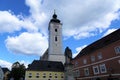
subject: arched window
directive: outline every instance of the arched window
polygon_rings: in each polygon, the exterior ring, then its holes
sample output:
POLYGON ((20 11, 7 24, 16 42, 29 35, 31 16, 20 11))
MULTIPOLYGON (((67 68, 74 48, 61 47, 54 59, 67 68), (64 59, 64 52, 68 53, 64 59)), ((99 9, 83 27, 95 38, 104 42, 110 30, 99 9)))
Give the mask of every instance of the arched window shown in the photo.
POLYGON ((57 36, 55 36, 55 41, 57 41, 57 36))

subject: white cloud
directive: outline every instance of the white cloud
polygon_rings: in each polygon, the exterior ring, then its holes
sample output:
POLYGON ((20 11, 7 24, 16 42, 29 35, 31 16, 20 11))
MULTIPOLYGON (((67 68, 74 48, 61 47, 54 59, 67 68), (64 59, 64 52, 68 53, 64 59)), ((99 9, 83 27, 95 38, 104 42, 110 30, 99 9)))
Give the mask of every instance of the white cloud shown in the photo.
POLYGON ((26 0, 26 5, 30 7, 30 11, 29 9, 30 14, 26 17, 19 15, 22 16, 22 19, 21 19, 17 16, 8 11, 0 11, 0 32, 9 32, 20 31, 22 27, 23 28, 30 32, 39 31, 44 34, 46 35, 47 33, 47 29, 49 21, 50 18, 54 9, 56 9, 56 11, 60 20, 63 22, 63 35, 67 37, 71 37, 72 35, 75 39, 79 39, 88 37, 92 36, 97 35, 97 33, 101 32, 106 29, 110 27, 109 26, 113 20, 118 19, 120 15, 119 12, 117 12, 120 8, 120 1, 118 0, 105 0, 107 1, 101 0, 82 0, 84 1, 78 0, 69 0, 71 1, 65 0, 64 1, 62 0, 58 1, 54 0, 26 0))
POLYGON ((20 62, 19 60, 20 64, 24 64, 27 69, 29 67, 27 66, 31 63, 28 61, 21 60, 20 62))
POLYGON ((30 7, 30 15, 29 15, 25 17, 22 15, 15 15, 14 12, 6 11, 0 11, 0 33, 8 32, 21 31, 22 28, 27 30, 29 32, 36 32, 41 31, 38 33, 42 36, 36 37, 31 40, 26 39, 28 36, 30 39, 30 34, 33 38, 34 36, 31 35, 37 35, 33 33, 22 33, 21 35, 14 37, 8 37, 6 41, 6 44, 7 48, 13 52, 18 53, 16 52, 27 54, 33 54, 35 50, 35 54, 39 54, 39 55, 44 51, 46 47, 43 43, 46 45, 47 41, 46 37, 44 37, 47 35, 48 25, 50 18, 53 13, 54 8, 55 9, 59 19, 62 21, 63 25, 63 35, 66 37, 74 37, 75 39, 79 39, 97 35, 97 33, 103 32, 106 29, 108 29, 112 21, 116 19, 119 19, 120 13, 118 12, 117 12, 120 8, 120 0, 96 0, 58 0, 60 1, 52 0, 26 0, 26 5, 30 7), (34 42, 35 42, 35 44, 31 44, 34 42), (42 35, 43 33, 45 36, 42 35), (41 39, 42 37, 43 39, 43 40, 41 39), (38 43, 39 45, 39 46, 37 45, 38 43), (45 42, 44 41, 44 39, 45 39, 45 42), (39 41, 38 39, 39 37, 39 41))
POLYGON ((84 48, 88 45, 84 45, 76 48, 76 53, 73 54, 73 58, 77 56, 83 48, 84 48))
POLYGON ((11 69, 12 63, 8 62, 9 61, 1 60, 0 58, 0 66, 9 68, 10 69, 11 69))
POLYGON ((22 21, 23 20, 19 20, 19 18, 11 13, 10 11, 0 11, 0 32, 9 32, 18 31, 22 28, 20 26, 22 21))
POLYGON ((26 29, 26 30, 31 32, 38 31, 38 28, 37 28, 32 20, 33 19, 27 18, 25 18, 21 15, 16 15, 14 14, 10 11, 0 11, 0 33, 9 32, 10 33, 15 31, 19 31, 23 28, 26 29))
MULTIPOLYGON (((48 20, 47 13, 46 13, 41 9, 42 8, 42 5, 40 3, 41 3, 41 0, 26 0, 26 5, 30 7, 30 10, 29 11, 30 11, 31 15, 29 16, 29 19, 31 19, 32 22, 36 27, 41 30, 41 33, 45 34, 46 35, 46 32, 47 32, 47 27, 48 27, 48 25, 46 25, 46 21, 48 20), (46 25, 46 26, 45 26, 46 25)), ((47 23, 49 23, 47 22, 47 23)))
POLYGON ((11 51, 15 53, 27 54, 30 55, 28 54, 33 54, 42 55, 48 47, 48 42, 46 37, 39 33, 31 33, 26 32, 22 33, 22 34, 18 36, 12 37, 9 36, 6 40, 5 43, 6 41, 6 47, 11 51))
POLYGON ((68 0, 61 1, 51 0, 44 0, 43 4, 41 5, 42 7, 41 9, 44 11, 49 13, 49 12, 54 10, 55 8, 57 11, 59 19, 60 18, 63 23, 63 32, 64 36, 70 37, 72 36, 76 39, 78 39, 92 36, 96 35, 106 29, 110 27, 109 26, 113 20, 118 19, 119 14, 120 16, 119 12, 117 12, 120 8, 120 1, 118 0, 112 1, 114 0, 105 0, 107 1, 101 0, 74 0, 76 1, 72 0, 68 1, 68 0), (80 35, 83 34, 85 35, 80 35))
POLYGON ((116 30, 118 29, 108 29, 107 32, 105 32, 103 36, 105 36, 115 31, 116 30))
MULTIPOLYGON (((0 59, 0 66, 2 67, 6 67, 11 70, 12 65, 13 63, 3 60, 0 59)), ((17 62, 20 62, 20 64, 24 64, 27 69, 28 65, 29 63, 30 65, 30 62, 22 60, 17 62)))

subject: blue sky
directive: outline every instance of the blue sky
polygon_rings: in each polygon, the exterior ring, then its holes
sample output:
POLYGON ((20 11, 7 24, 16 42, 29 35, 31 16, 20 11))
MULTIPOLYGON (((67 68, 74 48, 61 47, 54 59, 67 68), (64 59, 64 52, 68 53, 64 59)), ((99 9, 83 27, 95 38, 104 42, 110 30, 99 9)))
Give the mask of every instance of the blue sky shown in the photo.
POLYGON ((63 31, 63 53, 66 46, 68 46, 72 49, 73 55, 74 56, 76 56, 80 50, 95 41, 103 37, 119 28, 120 28, 120 0, 0 0, 0 66, 10 68, 12 64, 13 63, 17 61, 26 65, 30 63, 35 59, 39 59, 40 57, 48 47, 48 24, 50 20, 52 17, 54 10, 55 9, 59 19, 60 19, 63 25, 62 27, 63 31))

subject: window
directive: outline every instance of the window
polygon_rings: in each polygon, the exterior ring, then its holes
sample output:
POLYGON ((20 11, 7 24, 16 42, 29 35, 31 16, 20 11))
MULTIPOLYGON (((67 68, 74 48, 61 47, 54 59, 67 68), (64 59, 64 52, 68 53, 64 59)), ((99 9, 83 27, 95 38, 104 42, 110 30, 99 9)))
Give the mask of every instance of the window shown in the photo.
POLYGON ((118 47, 115 47, 115 50, 116 54, 120 54, 120 46, 116 46, 118 47))
POLYGON ((46 76, 43 76, 43 78, 46 78, 46 76))
POLYGON ((93 70, 94 74, 99 74, 99 70, 98 66, 93 66, 93 70))
POLYGON ((57 32, 57 29, 55 29, 55 32, 57 32))
POLYGON ((61 78, 64 78, 64 76, 65 75, 61 74, 61 78))
POLYGON ((55 41, 57 41, 57 35, 55 38, 55 41))
POLYGON ((79 77, 80 75, 80 71, 78 70, 76 70, 74 75, 76 76, 74 77, 79 77))
POLYGON ((100 67, 101 74, 102 73, 106 73, 107 71, 106 72, 106 68, 105 64, 101 64, 100 67))
POLYGON ((29 73, 29 76, 27 77, 32 78, 32 73, 29 73))
POLYGON ((46 73, 43 73, 43 78, 46 78, 46 73))
POLYGON ((85 76, 88 76, 89 74, 89 68, 85 68, 84 71, 85 76))
POLYGON ((54 77, 57 78, 57 76, 54 77))
POLYGON ((49 78, 52 78, 52 76, 49 76, 49 78))
POLYGON ((87 60, 85 59, 83 59, 83 64, 87 64, 87 60))
POLYGON ((95 60, 95 56, 91 56, 91 61, 94 62, 95 60))
POLYGON ((78 65, 78 61, 75 61, 75 67, 79 66, 78 65))
POLYGON ((52 74, 50 72, 49 74, 49 78, 52 78, 52 74))
POLYGON ((64 78, 62 75, 61 78, 64 78))
POLYGON ((102 59, 102 53, 98 53, 98 58, 99 60, 102 59))
POLYGON ((36 73, 36 78, 39 78, 39 73, 36 73))

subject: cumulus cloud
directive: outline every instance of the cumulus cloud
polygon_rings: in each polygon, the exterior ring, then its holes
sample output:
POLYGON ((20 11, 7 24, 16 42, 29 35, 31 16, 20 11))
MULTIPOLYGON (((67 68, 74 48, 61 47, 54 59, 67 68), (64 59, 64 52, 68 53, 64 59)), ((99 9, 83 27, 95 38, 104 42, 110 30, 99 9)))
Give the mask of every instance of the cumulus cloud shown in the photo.
POLYGON ((8 62, 9 61, 1 60, 0 58, 0 66, 9 68, 10 69, 11 69, 12 63, 8 62))
POLYGON ((45 22, 47 19, 46 15, 43 11, 39 11, 41 10, 40 7, 41 9, 40 5, 39 0, 33 0, 35 1, 27 0, 26 1, 26 6, 27 4, 30 8, 30 15, 26 16, 20 15, 22 14, 18 15, 15 15, 13 11, 9 10, 10 11, 0 11, 0 33, 9 32, 9 33, 17 31, 21 31, 21 29, 25 29, 30 32, 34 32, 41 31, 41 33, 46 34, 47 30, 46 31, 47 27, 46 25, 46 27, 44 26, 45 22))
POLYGON ((22 20, 19 20, 19 18, 11 13, 10 11, 0 11, 0 32, 9 32, 18 31, 22 28, 20 26, 22 22, 22 20))
POLYGON ((76 53, 73 54, 73 58, 77 56, 81 50, 87 46, 88 45, 84 45, 76 48, 76 53))
POLYGON ((31 33, 25 32, 19 35, 20 36, 10 37, 10 36, 6 39, 5 43, 6 41, 6 47, 11 51, 14 53, 19 53, 26 54, 30 55, 28 54, 33 54, 42 55, 48 47, 48 42, 46 37, 39 33, 31 33))
POLYGON ((22 60, 18 62, 20 62, 20 64, 24 64, 27 69, 29 67, 27 66, 31 63, 30 62, 22 60))
POLYGON ((26 0, 26 5, 30 7, 29 13, 30 11, 31 15, 29 16, 29 20, 30 18, 31 20, 34 24, 41 32, 42 33, 46 35, 47 29, 48 25, 47 27, 48 23, 47 25, 45 24, 49 22, 45 22, 48 21, 47 13, 43 12, 45 11, 40 8, 42 8, 41 1, 43 0, 33 0, 35 1, 31 0, 26 0))
POLYGON ((32 20, 33 19, 27 18, 25 18, 21 15, 16 15, 14 14, 10 11, 0 11, 0 33, 8 32, 11 33, 16 31, 20 31, 21 29, 25 29, 30 32, 38 31, 38 28, 37 28, 32 20))
POLYGON ((118 19, 119 15, 119 12, 117 12, 120 8, 120 1, 118 0, 112 1, 114 0, 105 0, 107 1, 101 0, 82 0, 84 1, 78 0, 69 0, 71 1, 66 0, 62 1, 50 0, 44 0, 44 3, 42 5, 42 9, 47 12, 47 11, 50 12, 50 10, 56 9, 58 13, 58 15, 62 21, 63 23, 63 32, 64 36, 69 37, 73 36, 75 39, 79 39, 88 37, 92 36, 97 35, 97 33, 103 32, 105 29, 109 28, 109 26, 113 20, 118 19))
MULTIPOLYGON (((11 67, 13 63, 9 62, 10 61, 2 60, 0 58, 0 66, 2 67, 6 67, 11 70, 11 67)), ((17 62, 20 62, 20 64, 24 64, 27 69, 28 65, 29 63, 30 65, 30 62, 22 60, 17 62)))
POLYGON ((120 0, 96 0, 69 0, 71 1, 65 0, 57 0, 59 1, 53 0, 27 0, 25 1, 26 5, 30 7, 29 11, 30 13, 30 15, 26 16, 26 17, 22 15, 15 15, 14 12, 10 11, 0 11, 0 33, 7 32, 11 32, 20 31, 23 29, 27 30, 30 33, 23 33, 18 36, 14 37, 10 36, 7 38, 6 43, 7 48, 13 52, 17 53, 33 54, 34 50, 35 52, 35 54, 42 54, 39 52, 43 52, 45 50, 46 46, 43 46, 43 42, 44 43, 46 44, 47 42, 45 38, 47 38, 47 30, 49 21, 54 9, 55 9, 59 19, 60 19, 63 24, 63 36, 67 37, 74 37, 74 39, 79 39, 94 36, 100 33, 109 28, 110 25, 113 20, 119 19, 120 13, 119 11, 120 7, 120 0), (33 39, 29 40, 25 38, 28 37, 30 38, 30 35, 37 35, 35 33, 35 32, 40 34, 42 36, 36 37, 36 36, 34 37, 38 39, 33 39), (33 43, 32 41, 36 41, 37 42, 34 44, 31 43, 33 43), (42 39, 41 38, 45 39, 45 43, 42 39), (39 41, 37 41, 36 40, 38 40, 39 38, 39 41), (23 40, 21 39, 22 37, 23 39, 23 40), (26 44, 26 45, 24 44, 25 42, 26 44), (38 46, 39 47, 39 51, 38 48, 38 46), (44 34, 45 36, 42 35, 44 34), (38 45, 36 44, 39 44, 39 46, 38 45), (29 48, 27 47, 30 46, 29 48), (42 44, 42 48, 41 46, 42 44), (33 49, 32 47, 33 45, 33 49))
POLYGON ((7 11, 0 11, 0 22, 0 32, 2 32, 6 31, 11 32, 21 30, 21 28, 24 28, 28 30, 29 31, 40 31, 45 34, 48 34, 46 33, 48 25, 47 23, 51 16, 50 15, 53 11, 55 8, 58 15, 58 16, 63 23, 63 35, 67 37, 71 37, 72 36, 76 39, 93 36, 97 34, 99 32, 101 32, 106 29, 110 27, 109 26, 113 20, 118 19, 120 15, 118 10, 120 9, 120 1, 118 0, 112 1, 114 0, 105 0, 107 1, 101 0, 82 0, 84 1, 76 0, 77 1, 72 0, 68 1, 68 0, 61 1, 63 0, 58 1, 54 0, 33 0, 35 1, 30 0, 26 0, 26 5, 30 7, 30 11, 29 9, 30 14, 26 17, 24 17, 21 15, 23 18, 24 19, 21 19, 17 16, 7 11))
POLYGON ((105 36, 115 31, 116 30, 118 29, 116 29, 112 28, 114 29, 109 29, 102 35, 105 36))

